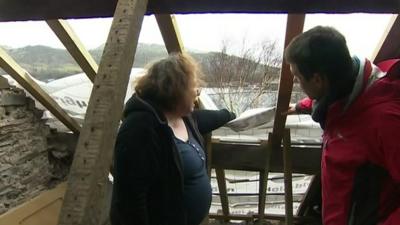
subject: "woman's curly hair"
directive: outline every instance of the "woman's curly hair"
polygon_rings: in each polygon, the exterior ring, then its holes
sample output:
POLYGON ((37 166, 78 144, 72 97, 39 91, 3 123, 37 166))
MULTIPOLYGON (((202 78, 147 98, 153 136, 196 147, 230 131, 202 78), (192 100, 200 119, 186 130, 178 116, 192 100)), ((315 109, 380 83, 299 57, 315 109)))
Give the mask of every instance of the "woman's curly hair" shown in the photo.
POLYGON ((167 58, 162 59, 151 64, 144 75, 135 81, 135 90, 138 96, 150 101, 157 105, 161 109, 167 111, 173 111, 182 102, 187 91, 192 90, 199 86, 202 82, 201 78, 202 74, 198 65, 193 58, 186 54, 177 53, 169 55, 167 58))

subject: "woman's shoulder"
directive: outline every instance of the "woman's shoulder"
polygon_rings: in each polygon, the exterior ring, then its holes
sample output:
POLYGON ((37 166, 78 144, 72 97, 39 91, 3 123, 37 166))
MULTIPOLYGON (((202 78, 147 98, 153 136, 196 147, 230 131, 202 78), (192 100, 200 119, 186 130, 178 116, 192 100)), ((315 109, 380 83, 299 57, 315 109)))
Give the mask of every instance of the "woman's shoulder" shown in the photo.
POLYGON ((152 113, 144 111, 141 111, 137 112, 133 112, 127 115, 123 120, 120 129, 121 130, 129 129, 130 130, 148 130, 155 129, 157 123, 157 119, 152 113))

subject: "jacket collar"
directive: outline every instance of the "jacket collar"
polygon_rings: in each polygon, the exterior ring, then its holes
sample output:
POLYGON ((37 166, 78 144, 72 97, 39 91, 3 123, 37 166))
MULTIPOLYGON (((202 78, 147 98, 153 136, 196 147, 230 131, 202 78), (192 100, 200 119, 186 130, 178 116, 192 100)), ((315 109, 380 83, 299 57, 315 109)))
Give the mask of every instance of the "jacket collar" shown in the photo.
POLYGON ((167 120, 165 116, 161 110, 152 103, 151 102, 140 97, 135 93, 132 96, 128 101, 125 106, 125 109, 123 114, 124 118, 128 116, 131 112, 132 113, 140 111, 148 112, 152 113, 160 124, 164 125, 168 125, 167 120))
POLYGON ((343 112, 345 112, 349 107, 357 98, 360 94, 371 86, 374 82, 380 78, 385 77, 386 73, 366 59, 365 58, 361 59, 360 59, 356 57, 355 58, 359 64, 359 67, 355 83, 352 91, 347 99, 346 98, 344 109, 343 107, 343 112))

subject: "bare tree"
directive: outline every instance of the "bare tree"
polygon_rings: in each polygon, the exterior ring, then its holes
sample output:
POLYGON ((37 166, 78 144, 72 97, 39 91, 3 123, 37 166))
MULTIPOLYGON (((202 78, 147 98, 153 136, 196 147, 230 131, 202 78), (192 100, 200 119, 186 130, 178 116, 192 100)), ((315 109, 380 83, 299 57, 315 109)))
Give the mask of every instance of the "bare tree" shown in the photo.
POLYGON ((247 47, 245 38, 237 55, 232 55, 228 54, 231 46, 227 40, 223 41, 221 51, 211 54, 203 65, 204 71, 207 75, 206 79, 208 86, 214 89, 219 99, 225 107, 238 114, 250 108, 258 107, 262 96, 273 87, 272 82, 278 80, 278 74, 281 62, 281 56, 277 50, 277 45, 275 41, 267 40, 259 44, 253 46, 247 47))

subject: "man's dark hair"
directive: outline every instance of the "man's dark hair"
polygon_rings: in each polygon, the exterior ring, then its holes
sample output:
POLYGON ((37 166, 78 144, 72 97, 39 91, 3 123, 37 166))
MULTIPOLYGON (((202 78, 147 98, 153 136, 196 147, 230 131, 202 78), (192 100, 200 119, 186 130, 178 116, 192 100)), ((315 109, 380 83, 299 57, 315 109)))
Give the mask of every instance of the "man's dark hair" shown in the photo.
POLYGON ((288 46, 285 51, 285 59, 287 63, 295 64, 300 72, 307 81, 312 77, 314 73, 318 73, 322 76, 326 77, 332 89, 344 88, 347 93, 354 83, 353 68, 353 63, 344 36, 334 28, 330 27, 317 26, 295 37, 288 46))

